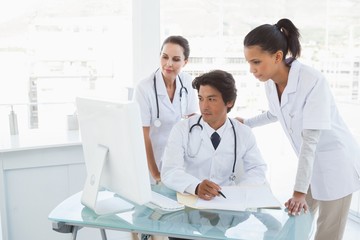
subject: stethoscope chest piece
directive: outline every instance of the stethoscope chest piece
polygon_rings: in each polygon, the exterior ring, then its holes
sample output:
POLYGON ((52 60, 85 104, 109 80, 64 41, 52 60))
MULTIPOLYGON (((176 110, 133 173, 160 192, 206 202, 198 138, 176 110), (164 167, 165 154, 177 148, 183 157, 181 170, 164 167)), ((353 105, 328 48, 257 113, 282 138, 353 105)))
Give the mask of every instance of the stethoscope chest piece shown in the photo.
POLYGON ((154 126, 156 127, 160 127, 161 126, 161 122, 160 119, 156 119, 154 122, 154 126))
POLYGON ((229 176, 229 180, 233 182, 234 180, 235 182, 236 177, 234 173, 233 173, 229 176))
MULTIPOLYGON (((198 144, 189 144, 191 140, 190 139, 190 135, 192 132, 192 130, 198 129, 196 130, 201 131, 203 130, 203 126, 200 123, 202 116, 200 116, 197 122, 191 126, 190 127, 189 132, 188 149, 188 155, 193 158, 194 157, 198 154, 202 140, 202 138, 199 138, 201 141, 200 140, 198 144), (195 152, 189 150, 192 150, 192 145, 196 145, 198 146, 198 150, 193 154, 195 152)), ((235 169, 237 158, 237 141, 235 129, 233 122, 229 119, 229 120, 231 124, 234 136, 234 159, 233 163, 232 172, 230 176, 229 177, 229 181, 233 183, 235 183, 236 176, 235 173, 235 169)))

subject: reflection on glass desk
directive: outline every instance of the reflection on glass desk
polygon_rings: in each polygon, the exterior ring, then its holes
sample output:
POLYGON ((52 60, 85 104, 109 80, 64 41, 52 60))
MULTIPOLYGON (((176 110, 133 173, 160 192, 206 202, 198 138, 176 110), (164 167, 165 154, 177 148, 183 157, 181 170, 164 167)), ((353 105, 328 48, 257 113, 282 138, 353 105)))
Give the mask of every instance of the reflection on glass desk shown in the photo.
MULTIPOLYGON (((91 209, 84 207, 80 202, 81 192, 70 197, 60 204, 50 213, 49 218, 53 223, 54 230, 61 232, 72 232, 75 240, 77 230, 82 227, 98 228, 101 229, 103 239, 106 239, 105 229, 110 229, 114 230, 177 237, 189 239, 258 239, 271 240, 275 239, 298 240, 308 239, 312 231, 312 223, 313 217, 309 214, 304 214, 294 217, 289 215, 282 209, 253 209, 243 212, 211 210, 200 210, 187 207, 183 210, 175 212, 164 212, 158 209, 152 209, 145 206, 137 206, 131 211, 115 214, 102 216, 96 215, 91 209)), ((176 194, 172 191, 161 185, 155 185, 152 189, 169 197, 175 198, 176 194)))

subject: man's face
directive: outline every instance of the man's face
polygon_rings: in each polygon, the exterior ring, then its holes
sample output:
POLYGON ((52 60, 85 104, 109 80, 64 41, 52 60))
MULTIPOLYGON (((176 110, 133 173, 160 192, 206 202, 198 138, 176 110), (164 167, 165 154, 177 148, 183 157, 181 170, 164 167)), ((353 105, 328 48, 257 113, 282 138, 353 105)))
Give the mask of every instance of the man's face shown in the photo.
POLYGON ((225 103, 224 102, 220 91, 213 87, 209 85, 201 85, 199 89, 198 95, 199 101, 199 105, 203 120, 209 124, 213 129, 217 129, 223 125, 227 117, 227 109, 232 106, 233 102, 225 103))

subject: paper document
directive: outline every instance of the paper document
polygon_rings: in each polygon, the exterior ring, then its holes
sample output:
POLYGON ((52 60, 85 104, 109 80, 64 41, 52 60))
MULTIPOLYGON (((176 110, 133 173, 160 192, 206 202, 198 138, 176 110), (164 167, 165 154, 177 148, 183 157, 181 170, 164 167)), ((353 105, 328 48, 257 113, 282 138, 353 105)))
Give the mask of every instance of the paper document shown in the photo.
POLYGON ((261 185, 234 186, 225 186, 221 188, 221 192, 227 197, 223 198, 222 196, 216 197, 209 201, 198 198, 195 204, 195 207, 205 209, 233 210, 236 211, 244 211, 250 208, 281 208, 281 204, 275 197, 271 191, 269 185, 265 184, 261 185))

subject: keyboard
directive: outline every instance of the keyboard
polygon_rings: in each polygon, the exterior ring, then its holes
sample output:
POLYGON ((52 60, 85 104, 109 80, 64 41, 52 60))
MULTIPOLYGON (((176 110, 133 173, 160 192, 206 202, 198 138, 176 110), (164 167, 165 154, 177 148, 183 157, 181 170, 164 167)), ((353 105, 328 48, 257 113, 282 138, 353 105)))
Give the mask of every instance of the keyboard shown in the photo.
MULTIPOLYGON (((154 207, 167 212, 171 212, 178 211, 184 209, 184 205, 181 204, 177 202, 177 201, 163 195, 156 192, 152 191, 152 198, 150 202, 150 204, 154 205, 154 207)), ((153 206, 148 206, 151 207, 153 206)))

